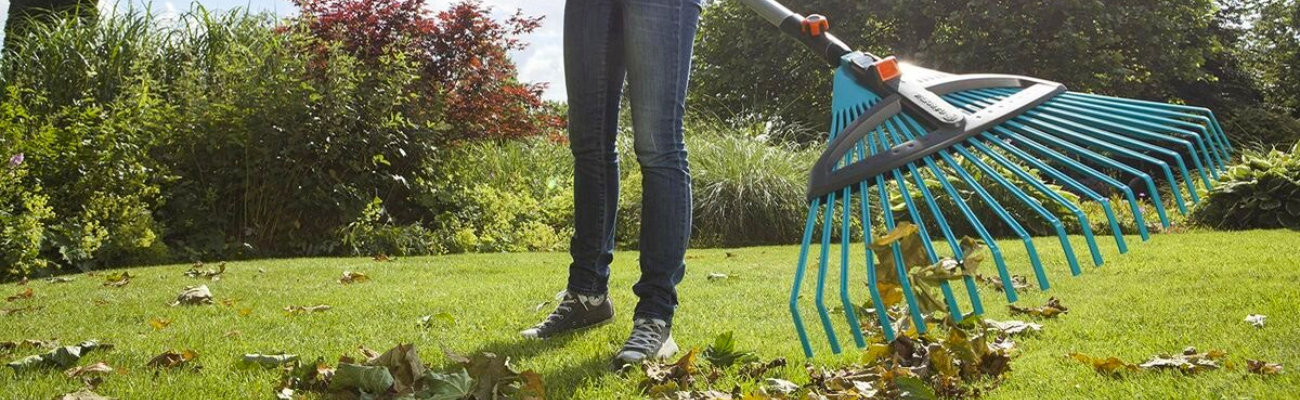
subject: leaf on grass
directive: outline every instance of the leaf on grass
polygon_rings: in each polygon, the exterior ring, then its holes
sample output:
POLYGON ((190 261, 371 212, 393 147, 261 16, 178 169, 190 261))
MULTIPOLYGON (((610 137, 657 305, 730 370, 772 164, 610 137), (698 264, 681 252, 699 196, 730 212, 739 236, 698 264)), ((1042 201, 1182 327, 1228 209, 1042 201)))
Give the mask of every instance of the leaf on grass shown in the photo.
POLYGON ((168 351, 156 356, 146 363, 146 366, 151 367, 167 369, 173 369, 185 367, 191 368, 197 371, 201 367, 192 362, 198 358, 198 354, 191 350, 186 350, 182 352, 168 351))
POLYGON ((332 307, 322 304, 318 305, 312 306, 287 306, 284 310, 286 314, 291 315, 297 315, 304 314, 327 311, 332 307))
POLYGON ((423 316, 420 319, 417 326, 423 328, 429 328, 438 325, 451 326, 455 324, 455 317, 447 312, 441 312, 436 314, 423 316))
POLYGON ((729 279, 731 276, 727 274, 723 273, 711 273, 705 278, 709 281, 720 281, 729 279))
MULTIPOLYGON (((976 279, 999 292, 1005 292, 1005 284, 999 277, 993 276, 987 277, 979 274, 976 279)), ((1024 276, 1020 275, 1012 275, 1009 279, 1014 290, 1019 293, 1024 292, 1030 287, 1028 279, 1024 276)))
POLYGON ((938 400, 932 388, 919 378, 912 376, 906 377, 897 377, 893 381, 900 391, 897 398, 901 400, 938 400))
POLYGON ((469 375, 465 369, 461 368, 459 372, 453 373, 442 373, 427 371, 422 379, 426 387, 416 394, 416 398, 434 400, 457 400, 469 398, 475 385, 475 381, 469 375))
POLYGON ((46 280, 50 283, 53 284, 64 283, 68 283, 74 281, 74 279, 69 277, 53 277, 46 280))
POLYGON ((1268 376, 1281 374, 1283 371, 1283 365, 1275 363, 1270 363, 1260 360, 1247 360, 1247 372, 1268 376))
POLYGON ((185 276, 193 278, 204 278, 215 281, 220 280, 226 271, 226 263, 220 263, 218 269, 203 269, 204 264, 200 262, 191 266, 191 268, 184 273, 185 276))
POLYGON ((369 277, 365 274, 361 272, 345 271, 342 276, 338 281, 339 283, 344 284, 362 283, 368 281, 369 277))
POLYGON ((106 374, 114 372, 114 369, 103 361, 87 366, 74 367, 67 370, 63 373, 69 378, 74 378, 85 375, 106 374))
POLYGON ((1052 296, 1044 306, 1025 308, 1013 305, 1008 305, 1012 314, 1022 314, 1044 318, 1054 318, 1058 315, 1068 313, 1068 309, 1060 303, 1060 300, 1052 296))
POLYGON ((540 374, 530 370, 519 374, 522 385, 521 398, 524 400, 545 400, 545 388, 540 374))
POLYGON ((753 351, 737 350, 733 332, 726 332, 715 337, 713 343, 700 355, 712 365, 722 368, 726 368, 738 363, 744 363, 755 362, 759 360, 758 356, 753 351))
POLYGON ((194 305, 213 304, 213 298, 211 293, 206 285, 201 285, 197 287, 186 286, 170 306, 187 305, 194 305))
POLYGON ((387 368, 394 381, 393 389, 400 393, 405 393, 414 389, 416 380, 424 375, 425 368, 421 362, 414 345, 408 344, 395 347, 382 354, 367 361, 364 365, 371 366, 378 366, 387 368))
POLYGON ((668 393, 689 390, 695 382, 697 369, 695 365, 696 352, 693 348, 676 361, 670 364, 666 364, 655 361, 644 361, 642 366, 645 377, 639 384, 642 390, 652 393, 668 393))
POLYGON ((165 328, 169 326, 172 321, 168 319, 162 318, 151 318, 148 322, 150 326, 151 326, 156 330, 160 330, 165 328))
POLYGON ((96 341, 91 340, 72 346, 65 346, 56 348, 44 354, 29 356, 9 363, 8 365, 17 373, 40 368, 71 368, 79 361, 81 357, 93 350, 108 347, 100 344, 96 341))
POLYGON ((1219 350, 1212 350, 1206 353, 1200 353, 1193 347, 1187 347, 1182 354, 1174 355, 1156 355, 1138 367, 1146 369, 1168 369, 1177 370, 1188 375, 1210 370, 1219 369, 1219 361, 1226 358, 1227 353, 1219 350))
POLYGON ((743 376, 756 379, 761 377, 770 371, 787 366, 787 361, 783 358, 777 358, 767 362, 751 362, 744 365, 740 368, 740 375, 743 376))
POLYGON ((774 378, 769 378, 764 380, 764 389, 770 392, 778 393, 784 395, 791 395, 799 389, 800 386, 790 381, 774 378))
POLYGON ((228 338, 236 338, 241 336, 242 332, 238 330, 233 330, 227 332, 223 334, 223 337, 228 338))
POLYGON ((88 389, 83 389, 76 392, 65 394, 56 398, 55 400, 112 400, 112 399, 98 394, 88 389))
POLYGON ((1041 331, 1043 325, 1016 320, 1004 321, 999 321, 984 319, 983 323, 985 327, 998 330, 1002 334, 1013 336, 1025 333, 1032 333, 1041 331))
POLYGON ((13 295, 6 298, 7 301, 12 302, 19 300, 29 299, 33 297, 33 290, 31 287, 27 287, 25 290, 13 295))
POLYGON ((395 260, 386 254, 381 253, 374 256, 373 260, 377 262, 387 262, 395 260))
POLYGON ((1244 321, 1253 325, 1258 328, 1263 328, 1265 325, 1265 319, 1267 318, 1265 315, 1251 314, 1246 317, 1244 321))
POLYGON ((380 366, 366 366, 348 363, 340 363, 334 372, 329 384, 330 390, 341 390, 356 389, 366 393, 374 394, 387 392, 394 385, 394 378, 387 368, 380 366))
POLYGON ((14 315, 33 312, 44 307, 41 306, 26 306, 24 307, 18 307, 6 309, 0 309, 0 315, 14 315))
POLYGON ((254 353, 243 355, 240 361, 241 365, 248 366, 256 366, 264 368, 273 368, 299 360, 298 356, 294 354, 279 353, 263 354, 254 353))
POLYGON ((1095 358, 1079 353, 1070 353, 1068 356, 1073 359, 1090 366, 1100 374, 1113 377, 1119 376, 1121 372, 1132 371, 1138 371, 1138 366, 1127 363, 1117 357, 1099 358, 1095 358))
POLYGON ((103 286, 120 288, 125 286, 130 283, 131 279, 134 278, 128 271, 117 272, 106 276, 103 286))
POLYGON ((519 384, 519 374, 510 366, 508 357, 502 357, 492 353, 481 353, 470 357, 471 361, 467 364, 462 364, 466 369, 470 377, 474 378, 476 385, 474 392, 475 398, 484 399, 500 398, 503 393, 516 391, 519 384))

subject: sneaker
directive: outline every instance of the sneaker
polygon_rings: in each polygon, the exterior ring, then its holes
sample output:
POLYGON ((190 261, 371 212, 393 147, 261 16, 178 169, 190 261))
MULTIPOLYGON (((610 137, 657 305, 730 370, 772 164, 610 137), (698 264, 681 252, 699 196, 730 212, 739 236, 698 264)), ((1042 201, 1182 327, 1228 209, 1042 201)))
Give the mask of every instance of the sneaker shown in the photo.
POLYGON ((639 318, 634 320, 633 330, 630 337, 613 361, 613 368, 618 369, 628 365, 640 363, 648 359, 663 359, 671 356, 678 351, 678 347, 671 335, 671 326, 663 320, 639 318))
POLYGON ((566 292, 557 307, 544 321, 533 327, 519 332, 523 337, 533 339, 545 339, 559 335, 596 327, 610 323, 613 319, 614 313, 612 302, 607 295, 593 296, 577 295, 566 292))

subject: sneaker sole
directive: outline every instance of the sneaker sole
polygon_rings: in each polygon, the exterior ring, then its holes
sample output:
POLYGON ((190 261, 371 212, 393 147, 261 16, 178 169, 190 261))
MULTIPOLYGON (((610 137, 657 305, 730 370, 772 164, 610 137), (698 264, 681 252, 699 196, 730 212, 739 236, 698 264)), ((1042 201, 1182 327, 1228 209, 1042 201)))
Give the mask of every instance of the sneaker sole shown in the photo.
POLYGON ((656 354, 656 358, 663 359, 673 356, 679 351, 679 348, 672 336, 670 335, 663 345, 662 345, 656 354))
POLYGON ((525 337, 526 339, 539 340, 546 340, 552 338, 561 337, 567 335, 574 334, 597 328, 610 324, 615 320, 614 315, 604 320, 585 326, 561 332, 551 335, 543 337, 539 336, 534 338, 525 337))

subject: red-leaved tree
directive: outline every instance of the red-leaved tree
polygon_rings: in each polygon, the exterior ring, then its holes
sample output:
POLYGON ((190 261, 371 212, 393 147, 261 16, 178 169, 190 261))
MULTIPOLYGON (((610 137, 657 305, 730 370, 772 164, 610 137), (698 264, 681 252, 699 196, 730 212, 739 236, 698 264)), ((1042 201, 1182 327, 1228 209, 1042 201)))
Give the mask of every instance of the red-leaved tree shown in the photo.
POLYGON ((490 10, 477 0, 465 0, 435 14, 428 10, 425 0, 295 0, 301 11, 299 19, 315 37, 340 44, 347 51, 366 61, 376 61, 387 52, 399 51, 421 63, 424 77, 442 96, 447 121, 452 127, 452 140, 515 138, 538 135, 552 135, 564 126, 564 119, 549 109, 540 97, 546 85, 518 82, 517 70, 507 53, 527 47, 518 37, 531 32, 540 26, 541 18, 527 17, 518 12, 502 22, 490 17, 490 10))

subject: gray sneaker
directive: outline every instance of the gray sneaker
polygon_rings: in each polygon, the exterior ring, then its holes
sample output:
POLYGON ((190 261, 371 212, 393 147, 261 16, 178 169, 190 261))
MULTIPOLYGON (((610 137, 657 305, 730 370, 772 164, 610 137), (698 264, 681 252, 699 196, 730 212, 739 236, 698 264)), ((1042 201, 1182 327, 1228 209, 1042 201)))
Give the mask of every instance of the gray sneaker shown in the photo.
POLYGON ((614 312, 612 302, 607 295, 595 296, 588 296, 571 294, 566 292, 554 311, 543 321, 533 327, 520 332, 521 336, 532 339, 545 339, 567 333, 575 332, 608 324, 613 320, 614 312))
POLYGON ((671 335, 671 325, 662 320, 639 318, 634 320, 633 330, 630 337, 613 361, 613 369, 619 369, 628 365, 640 363, 648 359, 662 359, 674 355, 679 349, 671 335))

